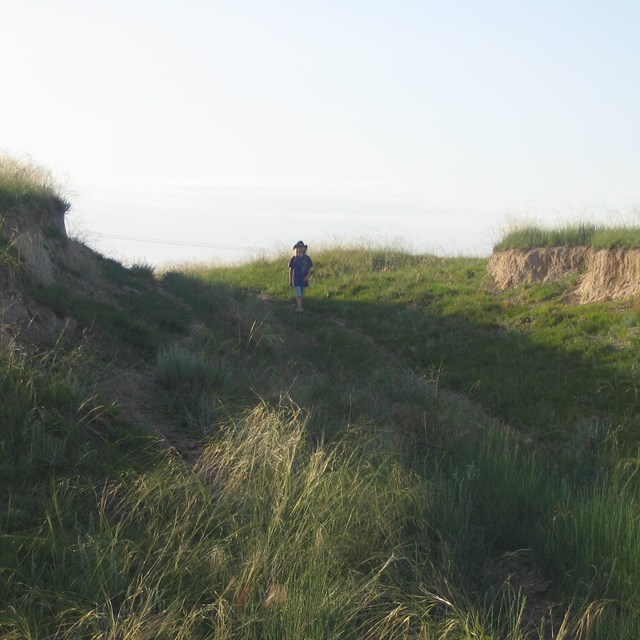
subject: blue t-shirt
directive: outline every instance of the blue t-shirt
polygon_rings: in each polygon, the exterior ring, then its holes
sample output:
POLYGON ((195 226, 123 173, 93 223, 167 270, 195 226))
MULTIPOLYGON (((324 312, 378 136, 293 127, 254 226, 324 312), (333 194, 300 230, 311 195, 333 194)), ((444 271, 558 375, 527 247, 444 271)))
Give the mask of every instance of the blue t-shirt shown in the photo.
POLYGON ((293 270, 293 286, 308 286, 307 277, 313 265, 311 258, 309 256, 302 254, 304 255, 293 256, 290 261, 289 268, 293 270))

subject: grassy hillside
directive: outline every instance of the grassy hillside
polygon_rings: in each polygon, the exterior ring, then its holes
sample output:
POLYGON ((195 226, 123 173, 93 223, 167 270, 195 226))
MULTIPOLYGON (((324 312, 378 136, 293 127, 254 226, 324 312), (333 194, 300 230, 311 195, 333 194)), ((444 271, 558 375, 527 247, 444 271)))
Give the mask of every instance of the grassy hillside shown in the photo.
MULTIPOLYGON (((375 376, 370 345, 375 345, 403 367, 440 388, 455 391, 482 405, 490 414, 531 437, 564 443, 573 438, 589 422, 618 433, 618 437, 636 443, 640 432, 636 409, 638 389, 637 351, 640 338, 640 317, 632 303, 602 303, 574 307, 564 301, 570 282, 530 286, 503 293, 496 292, 486 271, 486 260, 465 258, 441 259, 430 256, 414 256, 399 251, 352 248, 325 251, 315 256, 317 273, 308 301, 310 314, 305 327, 307 356, 317 370, 325 361, 333 379, 345 368, 361 365, 361 373, 375 376), (350 332, 341 352, 325 347, 346 327, 350 332), (364 352, 357 354, 359 341, 364 352)), ((193 270, 192 275, 212 284, 230 283, 246 293, 262 290, 282 302, 292 295, 285 289, 284 261, 258 262, 237 269, 193 270)), ((386 354, 380 364, 387 367, 386 354)))
POLYGON ((435 639, 640 638, 640 534, 638 522, 638 349, 640 318, 632 302, 574 307, 565 302, 565 284, 532 286, 501 294, 492 289, 484 260, 413 255, 393 248, 351 247, 311 252, 317 273, 302 316, 294 314, 284 255, 230 268, 192 268, 155 275, 145 267, 128 268, 95 255, 101 286, 83 287, 83 274, 65 273, 60 284, 36 287, 15 276, 17 256, 0 257, 0 293, 5 306, 0 324, 0 636, 4 638, 374 638, 435 639), (29 324, 14 307, 37 314, 29 324))

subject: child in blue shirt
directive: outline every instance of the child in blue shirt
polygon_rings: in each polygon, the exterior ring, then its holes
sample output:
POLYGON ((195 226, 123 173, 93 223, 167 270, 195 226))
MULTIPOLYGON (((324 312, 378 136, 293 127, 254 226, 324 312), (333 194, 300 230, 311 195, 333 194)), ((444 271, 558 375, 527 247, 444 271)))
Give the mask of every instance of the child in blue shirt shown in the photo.
POLYGON ((309 284, 309 278, 312 274, 313 270, 313 263, 310 257, 306 253, 308 248, 301 239, 293 247, 295 254, 291 259, 289 263, 289 285, 294 287, 296 300, 296 304, 295 313, 305 313, 302 305, 303 297, 309 284))

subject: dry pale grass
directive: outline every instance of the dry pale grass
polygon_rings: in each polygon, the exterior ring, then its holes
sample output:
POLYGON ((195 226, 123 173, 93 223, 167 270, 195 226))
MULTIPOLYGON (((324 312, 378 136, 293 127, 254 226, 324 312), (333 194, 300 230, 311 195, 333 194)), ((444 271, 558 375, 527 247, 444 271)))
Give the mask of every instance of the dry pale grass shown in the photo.
POLYGON ((0 210, 10 210, 16 207, 28 205, 39 205, 48 203, 63 204, 68 208, 64 195, 64 187, 62 181, 57 178, 50 169, 36 164, 29 159, 21 159, 5 154, 0 154, 0 210))

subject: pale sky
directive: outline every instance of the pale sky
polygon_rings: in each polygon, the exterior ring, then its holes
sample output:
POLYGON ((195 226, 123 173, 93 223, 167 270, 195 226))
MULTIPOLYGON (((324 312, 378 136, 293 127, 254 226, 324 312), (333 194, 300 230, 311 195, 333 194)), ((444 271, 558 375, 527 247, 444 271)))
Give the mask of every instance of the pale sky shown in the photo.
POLYGON ((555 225, 577 220, 640 223, 640 1, 583 1, 275 0, 0 0, 0 149, 48 167, 67 182, 72 207, 67 226, 99 251, 127 262, 150 263, 246 259, 257 253, 287 250, 301 238, 312 248, 339 242, 399 243, 411 250, 449 255, 487 255, 512 219, 555 225))

